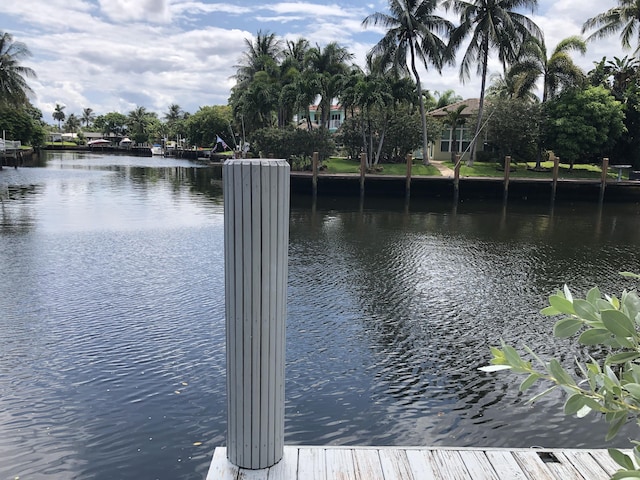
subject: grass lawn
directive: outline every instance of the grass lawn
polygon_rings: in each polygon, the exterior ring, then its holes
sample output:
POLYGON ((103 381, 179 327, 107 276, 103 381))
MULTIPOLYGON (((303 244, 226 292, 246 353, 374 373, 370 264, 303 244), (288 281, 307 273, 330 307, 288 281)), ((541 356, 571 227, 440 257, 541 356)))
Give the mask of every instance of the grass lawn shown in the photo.
MULTIPOLYGON (((359 174, 360 170, 360 161, 339 157, 333 157, 328 160, 323 162, 327 173, 346 174, 359 174)), ((381 171, 367 173, 367 175, 374 175, 378 174, 385 175, 397 175, 406 176, 406 163, 398 163, 396 164, 380 164, 381 171)), ((439 176, 440 172, 433 166, 425 166, 421 164, 414 163, 412 169, 412 175, 422 175, 439 176)))
POLYGON ((62 142, 44 142, 44 145, 47 146, 67 146, 74 147, 79 146, 74 142, 70 142, 64 141, 62 142))
MULTIPOLYGON (((601 167, 597 165, 583 164, 575 164, 573 170, 569 172, 569 164, 559 163, 558 179, 586 179, 599 180, 601 177, 601 167)), ((512 164, 512 170, 510 174, 510 178, 526 178, 547 179, 551 180, 553 177, 553 161, 542 162, 542 166, 545 171, 535 171, 531 170, 535 167, 535 162, 512 164)), ((460 171, 460 177, 504 177, 504 172, 496 162, 474 162, 473 167, 469 167, 463 162, 460 171)), ((610 170, 607 177, 613 178, 617 178, 617 172, 610 170)), ((454 169, 453 162, 444 162, 448 167, 454 169)))

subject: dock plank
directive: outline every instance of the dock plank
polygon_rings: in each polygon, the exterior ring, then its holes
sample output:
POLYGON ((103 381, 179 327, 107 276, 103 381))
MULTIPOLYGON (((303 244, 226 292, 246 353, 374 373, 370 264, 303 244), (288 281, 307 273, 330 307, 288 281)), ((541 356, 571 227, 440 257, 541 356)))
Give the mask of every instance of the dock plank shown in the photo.
POLYGON ((444 450, 436 450, 438 449, 432 451, 433 458, 436 469, 442 478, 454 478, 457 480, 474 480, 470 475, 458 451, 448 449, 444 450))
POLYGON ((566 458, 580 473, 585 479, 591 479, 598 480, 596 479, 606 478, 610 475, 588 451, 567 450, 556 454, 566 458))
POLYGON ((467 450, 459 452, 459 454, 463 462, 471 477, 475 480, 499 480, 494 468, 485 453, 486 452, 475 450, 467 450))
POLYGON ((326 471, 325 448, 300 448, 298 456, 298 479, 319 480, 326 480, 326 471))
POLYGON ((299 450, 297 447, 285 446, 282 460, 269 469, 268 480, 288 480, 297 478, 298 468, 298 458, 299 450))
POLYGON ((325 451, 326 470, 327 474, 325 478, 335 480, 355 480, 355 468, 354 464, 353 453, 351 449, 339 448, 330 448, 325 451))
POLYGON ((382 469, 379 453, 377 449, 353 449, 353 455, 355 467, 355 480, 384 480, 385 478, 382 469))
POLYGON ((407 456, 405 449, 381 449, 379 452, 382 470, 385 480, 414 480, 414 477, 407 456))
POLYGON ((502 479, 521 480, 526 480, 527 476, 513 456, 512 452, 503 450, 493 450, 495 451, 488 450, 486 453, 488 459, 491 463, 498 477, 502 479))
POLYGON ((214 451, 213 459, 207 474, 207 480, 211 479, 222 480, 237 480, 239 472, 239 468, 230 463, 227 459, 226 454, 226 448, 217 447, 214 451))
POLYGON ((486 449, 477 448, 369 447, 285 446, 282 460, 269 468, 253 470, 236 467, 226 458, 226 447, 216 447, 206 480, 453 480, 601 480, 609 477, 620 468, 611 458, 606 450, 552 449, 506 449, 502 448, 486 449))
POLYGON ((406 452, 409 464, 415 476, 421 480, 444 480, 437 476, 432 466, 433 462, 431 455, 431 452, 418 449, 411 449, 406 452))

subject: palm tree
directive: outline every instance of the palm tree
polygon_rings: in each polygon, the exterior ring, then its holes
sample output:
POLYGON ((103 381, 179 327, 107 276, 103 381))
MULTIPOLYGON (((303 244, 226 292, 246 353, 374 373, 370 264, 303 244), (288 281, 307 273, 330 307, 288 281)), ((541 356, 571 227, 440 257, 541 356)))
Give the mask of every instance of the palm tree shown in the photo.
POLYGON ((20 42, 14 42, 11 34, 0 31, 0 106, 22 106, 28 104, 28 96, 33 94, 32 90, 28 85, 25 78, 36 78, 36 74, 31 68, 20 65, 20 61, 25 58, 32 55, 24 43, 20 42))
POLYGON ((95 119, 95 115, 92 108, 88 107, 83 109, 82 120, 82 122, 84 122, 86 127, 88 128, 90 124, 92 124, 95 119))
POLYGON ((481 87, 477 123, 471 147, 471 155, 469 163, 473 163, 477 138, 481 127, 488 68, 489 55, 492 50, 497 50, 498 57, 503 65, 503 70, 507 71, 507 66, 516 60, 520 47, 525 40, 531 36, 542 39, 542 33, 538 26, 529 18, 515 11, 516 9, 527 8, 533 12, 537 4, 537 0, 445 0, 442 5, 447 9, 460 14, 460 25, 454 29, 450 36, 449 49, 449 55, 453 56, 464 40, 470 35, 471 39, 467 47, 460 66, 460 77, 463 82, 469 77, 472 65, 477 64, 477 70, 481 77, 481 87))
POLYGON ((606 37, 622 29, 620 36, 623 48, 627 49, 631 49, 631 41, 634 37, 638 43, 634 55, 640 51, 640 2, 637 0, 618 0, 618 6, 612 8, 587 20, 583 25, 582 29, 582 33, 595 28, 596 30, 586 39, 589 41, 606 37))
POLYGON ((353 54, 349 53, 347 49, 332 41, 323 48, 317 46, 308 50, 306 57, 307 66, 315 75, 319 86, 321 119, 320 126, 324 128, 328 127, 332 100, 338 97, 342 77, 347 74, 349 70, 349 66, 348 62, 353 58, 353 54))
POLYGON ((443 64, 447 46, 439 35, 448 35, 454 26, 447 20, 433 13, 438 6, 438 0, 389 0, 390 14, 378 12, 368 16, 362 22, 363 26, 376 25, 381 25, 388 29, 383 38, 372 48, 371 55, 382 55, 399 69, 407 70, 407 56, 410 61, 410 69, 415 79, 417 94, 420 104, 420 112, 422 124, 423 150, 423 163, 429 165, 427 126, 425 107, 420 78, 415 61, 420 59, 426 69, 430 63, 440 70, 443 64))
POLYGON ((127 126, 136 143, 147 143, 149 135, 148 134, 149 114, 144 106, 137 106, 134 110, 130 111, 127 118, 127 126))
POLYGON ((525 72, 518 72, 511 68, 504 75, 497 73, 490 76, 490 84, 486 92, 486 97, 505 99, 517 99, 522 100, 528 103, 538 103, 541 101, 534 91, 536 85, 537 73, 525 72))
POLYGON ((273 34, 259 31, 254 41, 244 39, 247 49, 237 67, 235 78, 237 82, 232 89, 230 100, 235 118, 242 117, 244 122, 252 128, 259 128, 271 125, 273 112, 277 109, 279 86, 275 85, 280 75, 280 67, 279 62, 283 54, 281 41, 273 34))
POLYGON ((81 125, 81 122, 79 118, 73 113, 68 116, 64 126, 65 132, 68 132, 75 133, 81 125))
POLYGON ((264 33, 260 30, 257 34, 255 41, 245 40, 247 50, 243 55, 240 65, 236 65, 237 71, 235 77, 239 85, 246 86, 258 72, 266 72, 273 76, 278 68, 278 62, 282 55, 282 42, 272 33, 264 33))
POLYGON ((55 109, 52 115, 52 116, 54 120, 58 121, 58 126, 59 132, 61 129, 61 122, 65 120, 66 116, 64 112, 65 106, 60 104, 56 103, 55 109))
POLYGON ((540 76, 543 81, 543 88, 542 103, 554 96, 562 89, 581 84, 585 78, 584 71, 574 63, 569 54, 572 50, 585 54, 587 46, 584 40, 578 36, 572 36, 561 40, 553 51, 551 56, 547 56, 547 49, 544 41, 531 37, 522 46, 518 61, 510 69, 509 74, 514 76, 523 75, 526 83, 521 86, 524 90, 532 90, 540 76))

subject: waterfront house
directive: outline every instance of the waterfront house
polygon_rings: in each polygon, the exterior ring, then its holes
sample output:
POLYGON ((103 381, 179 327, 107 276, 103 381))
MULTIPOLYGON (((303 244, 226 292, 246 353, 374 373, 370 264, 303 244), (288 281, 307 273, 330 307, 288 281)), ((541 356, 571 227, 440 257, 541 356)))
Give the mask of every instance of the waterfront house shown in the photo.
MULTIPOLYGON (((432 111, 427 113, 430 116, 440 120, 445 123, 440 139, 436 139, 434 147, 431 153, 434 160, 451 160, 453 155, 460 152, 463 160, 467 160, 469 156, 470 143, 473 137, 475 126, 475 118, 477 114, 479 106, 479 99, 473 98, 460 101, 432 111)), ((481 133, 481 137, 477 144, 476 151, 483 151, 484 137, 481 133)))
MULTIPOLYGON (((344 121, 345 117, 345 113, 344 108, 340 105, 331 105, 329 120, 328 130, 331 134, 337 131, 344 121)), ((309 108, 309 117, 314 128, 320 126, 321 116, 321 110, 319 105, 311 105, 309 108)))

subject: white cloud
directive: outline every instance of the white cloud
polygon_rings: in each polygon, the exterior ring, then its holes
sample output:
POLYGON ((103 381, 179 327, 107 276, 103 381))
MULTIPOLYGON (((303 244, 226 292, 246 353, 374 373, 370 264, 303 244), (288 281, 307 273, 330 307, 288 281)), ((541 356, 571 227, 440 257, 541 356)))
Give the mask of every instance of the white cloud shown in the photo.
POLYGON ((112 20, 120 22, 143 21, 141 20, 165 23, 171 21, 168 0, 99 0, 101 12, 106 15, 112 20))

